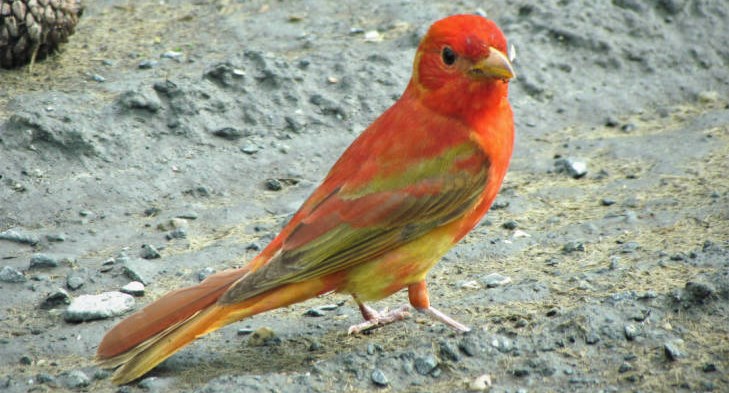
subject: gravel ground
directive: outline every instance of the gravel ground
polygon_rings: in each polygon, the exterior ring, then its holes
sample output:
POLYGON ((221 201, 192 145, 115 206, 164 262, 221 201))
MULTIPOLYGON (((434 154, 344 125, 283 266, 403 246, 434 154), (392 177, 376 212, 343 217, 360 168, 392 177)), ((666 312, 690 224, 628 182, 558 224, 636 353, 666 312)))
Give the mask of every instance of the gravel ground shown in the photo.
MULTIPOLYGON (((0 349, 0 389, 11 392, 84 391, 299 392, 303 391, 508 392, 573 391, 729 391, 729 46, 729 4, 725 1, 599 1, 587 6, 569 1, 524 2, 370 1, 365 4, 322 0, 279 2, 196 1, 134 2, 106 0, 89 3, 76 32, 61 54, 24 70, 0 71, 0 349), (362 318, 353 302, 344 296, 330 295, 233 324, 189 346, 137 383, 118 389, 91 361, 102 335, 127 313, 180 286, 194 284, 207 274, 243 264, 273 237, 354 137, 401 94, 408 79, 416 44, 431 22, 451 13, 482 12, 498 22, 517 50, 517 74, 510 91, 518 133, 513 163, 497 202, 482 223, 434 268, 429 279, 433 304, 475 329, 463 336, 420 316, 359 336, 346 336, 346 328, 362 318), (120 307, 100 315, 68 303, 105 293, 105 304, 120 307)), ((407 300, 402 292, 374 305, 394 307, 407 300)))

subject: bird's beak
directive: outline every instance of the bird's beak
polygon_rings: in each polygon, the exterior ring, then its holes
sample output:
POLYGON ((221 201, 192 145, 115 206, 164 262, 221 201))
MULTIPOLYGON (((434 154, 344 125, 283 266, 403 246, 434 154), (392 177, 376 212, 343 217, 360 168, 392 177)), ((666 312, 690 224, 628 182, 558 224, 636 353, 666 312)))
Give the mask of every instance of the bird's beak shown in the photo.
POLYGON ((491 46, 489 56, 475 63, 469 70, 469 74, 478 78, 495 78, 507 81, 516 77, 516 75, 512 63, 506 55, 491 46))

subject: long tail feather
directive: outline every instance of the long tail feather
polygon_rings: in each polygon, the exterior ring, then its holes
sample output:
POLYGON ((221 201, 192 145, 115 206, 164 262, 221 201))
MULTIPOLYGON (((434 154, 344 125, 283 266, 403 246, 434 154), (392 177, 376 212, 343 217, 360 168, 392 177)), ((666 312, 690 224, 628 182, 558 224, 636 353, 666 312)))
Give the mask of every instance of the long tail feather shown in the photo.
POLYGON ((253 297, 228 304, 219 302, 220 297, 241 277, 248 271, 243 269, 222 272, 210 277, 197 286, 181 289, 170 293, 124 320, 112 329, 103 339, 98 349, 96 359, 98 364, 106 368, 118 367, 112 378, 113 383, 124 384, 137 379, 195 339, 231 323, 262 312, 296 303, 333 289, 339 279, 316 279, 282 286, 253 297))

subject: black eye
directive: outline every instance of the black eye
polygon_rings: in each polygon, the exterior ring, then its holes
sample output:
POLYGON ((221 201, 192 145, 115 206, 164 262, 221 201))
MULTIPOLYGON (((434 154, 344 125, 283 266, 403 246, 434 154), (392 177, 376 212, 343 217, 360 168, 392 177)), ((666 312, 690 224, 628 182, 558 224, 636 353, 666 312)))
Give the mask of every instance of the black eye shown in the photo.
POLYGON ((442 59, 444 63, 445 64, 449 66, 454 64, 457 58, 457 54, 449 47, 448 48, 447 46, 443 48, 442 53, 442 59))

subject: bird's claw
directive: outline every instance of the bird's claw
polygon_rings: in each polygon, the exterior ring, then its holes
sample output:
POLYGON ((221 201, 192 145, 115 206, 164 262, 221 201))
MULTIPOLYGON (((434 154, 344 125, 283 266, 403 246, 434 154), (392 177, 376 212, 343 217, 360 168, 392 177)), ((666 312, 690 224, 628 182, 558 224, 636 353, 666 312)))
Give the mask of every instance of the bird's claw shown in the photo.
POLYGON ((384 309, 383 311, 379 312, 364 305, 361 306, 363 315, 367 318, 364 322, 350 326, 348 330, 349 335, 362 333, 385 325, 397 321, 405 319, 411 315, 409 305, 405 305, 393 310, 384 309))

